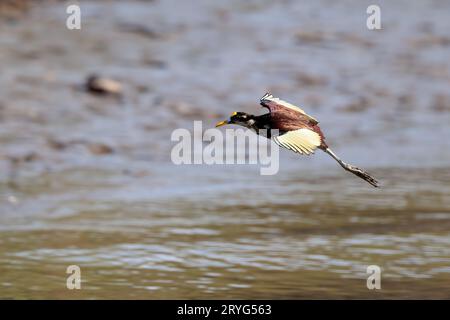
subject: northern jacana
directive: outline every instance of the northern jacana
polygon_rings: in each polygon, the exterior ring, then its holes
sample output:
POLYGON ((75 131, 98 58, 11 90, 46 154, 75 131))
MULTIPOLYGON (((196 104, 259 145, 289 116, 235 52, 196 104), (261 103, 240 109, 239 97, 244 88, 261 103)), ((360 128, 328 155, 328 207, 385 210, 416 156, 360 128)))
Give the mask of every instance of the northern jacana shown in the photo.
POLYGON ((241 112, 234 112, 229 119, 217 123, 216 128, 228 124, 234 124, 243 126, 254 130, 258 135, 263 129, 267 134, 267 138, 271 138, 280 146, 301 154, 311 155, 317 147, 328 154, 334 159, 346 170, 365 180, 373 186, 378 188, 378 181, 365 171, 355 166, 346 163, 339 158, 327 145, 323 134, 316 119, 305 113, 305 111, 294 105, 266 93, 260 100, 260 104, 269 110, 269 113, 258 116, 241 112), (271 136, 271 130, 277 129, 279 133, 278 136, 271 136))

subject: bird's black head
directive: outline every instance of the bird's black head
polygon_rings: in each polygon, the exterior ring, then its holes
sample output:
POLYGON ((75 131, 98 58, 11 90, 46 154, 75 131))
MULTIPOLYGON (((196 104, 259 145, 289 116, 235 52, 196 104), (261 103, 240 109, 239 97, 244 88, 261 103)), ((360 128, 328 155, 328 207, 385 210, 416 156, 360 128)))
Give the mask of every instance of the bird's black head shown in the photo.
POLYGON ((240 125, 246 127, 251 128, 255 122, 255 116, 244 112, 233 112, 229 119, 217 123, 215 127, 219 127, 228 124, 233 124, 240 125))

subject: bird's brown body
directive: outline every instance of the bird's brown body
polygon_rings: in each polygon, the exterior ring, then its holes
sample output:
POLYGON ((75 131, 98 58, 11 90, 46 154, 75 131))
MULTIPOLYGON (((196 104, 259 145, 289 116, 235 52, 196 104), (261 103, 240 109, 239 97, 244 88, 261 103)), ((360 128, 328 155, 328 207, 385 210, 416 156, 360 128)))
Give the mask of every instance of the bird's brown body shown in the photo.
POLYGON ((278 112, 271 112, 270 122, 270 127, 278 129, 280 132, 280 134, 290 131, 301 129, 308 129, 316 133, 320 136, 321 142, 319 148, 324 149, 328 147, 325 141, 325 137, 319 126, 317 122, 297 112, 288 110, 288 111, 281 114, 278 112))
POLYGON ((306 114, 299 108, 294 106, 290 107, 283 106, 284 101, 280 100, 268 100, 263 97, 260 104, 270 110, 270 127, 280 130, 280 134, 301 129, 308 129, 318 134, 320 138, 320 144, 318 148, 325 150, 328 146, 325 141, 325 137, 318 124, 319 122, 314 118, 306 114))
POLYGON ((269 110, 269 113, 260 116, 256 116, 240 112, 234 112, 228 121, 219 122, 216 126, 221 126, 227 124, 238 124, 253 129, 259 134, 261 130, 268 130, 267 138, 272 138, 278 145, 298 153, 308 155, 314 153, 315 148, 321 149, 332 157, 346 170, 365 180, 375 187, 379 186, 377 180, 360 168, 351 165, 344 162, 334 154, 325 141, 325 137, 320 128, 316 119, 305 113, 302 109, 287 102, 274 97, 267 93, 260 100, 261 105, 269 110), (278 136, 272 136, 272 130, 278 130, 278 136))

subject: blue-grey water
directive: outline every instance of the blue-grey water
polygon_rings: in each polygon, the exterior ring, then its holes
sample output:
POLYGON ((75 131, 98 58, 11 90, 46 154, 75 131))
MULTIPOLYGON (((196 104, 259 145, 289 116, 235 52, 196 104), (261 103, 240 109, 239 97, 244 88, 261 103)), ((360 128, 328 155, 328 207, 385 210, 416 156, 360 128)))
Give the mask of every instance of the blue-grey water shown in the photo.
POLYGON ((370 31, 366 27, 368 1, 327 2, 272 1, 153 1, 82 1, 82 30, 65 29, 65 4, 51 1, 37 2, 16 18, 0 20, 0 298, 73 298, 154 299, 173 298, 450 298, 450 60, 450 5, 439 1, 381 1, 382 30, 370 31), (344 171, 322 151, 307 158, 280 149, 280 172, 274 176, 260 176, 258 165, 174 165, 170 159, 172 130, 180 127, 192 130, 193 120, 202 120, 205 130, 237 110, 262 114, 257 101, 267 91, 301 106, 319 120, 329 144, 343 159, 369 170, 383 185, 378 190, 344 171), (91 72, 119 80, 123 87, 123 98, 90 95, 79 87, 91 72), (377 264, 382 269, 382 290, 366 289, 366 267, 377 264), (66 289, 66 267, 78 264, 82 273, 82 290, 66 289))

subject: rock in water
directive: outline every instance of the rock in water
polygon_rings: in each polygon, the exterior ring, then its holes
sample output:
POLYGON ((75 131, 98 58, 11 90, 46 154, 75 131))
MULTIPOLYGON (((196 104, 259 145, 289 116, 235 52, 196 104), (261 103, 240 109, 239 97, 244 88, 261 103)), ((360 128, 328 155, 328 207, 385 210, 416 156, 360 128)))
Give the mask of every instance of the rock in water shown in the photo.
POLYGON ((99 94, 122 95, 122 85, 117 81, 108 78, 102 77, 95 75, 90 75, 86 82, 86 90, 93 93, 99 94))

